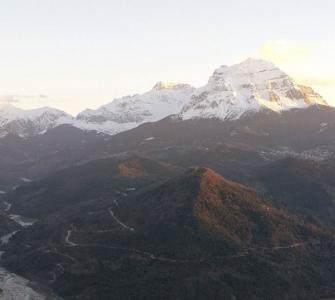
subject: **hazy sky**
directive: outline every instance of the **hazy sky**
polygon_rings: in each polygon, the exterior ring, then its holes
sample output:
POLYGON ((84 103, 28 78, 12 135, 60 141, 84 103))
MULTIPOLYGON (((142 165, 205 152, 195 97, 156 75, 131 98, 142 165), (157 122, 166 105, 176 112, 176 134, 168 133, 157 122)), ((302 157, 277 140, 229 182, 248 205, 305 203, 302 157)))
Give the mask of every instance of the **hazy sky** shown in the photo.
POLYGON ((173 0, 169 1, 145 0, 0 0, 0 101, 19 101, 17 105, 24 107, 35 107, 43 105, 51 105, 75 113, 86 107, 94 108, 110 101, 115 97, 147 91, 159 80, 185 82, 198 86, 204 85, 215 68, 223 64, 231 64, 252 56, 267 58, 276 63, 300 82, 312 85, 330 102, 335 104, 335 0, 275 0, 229 0, 173 0))

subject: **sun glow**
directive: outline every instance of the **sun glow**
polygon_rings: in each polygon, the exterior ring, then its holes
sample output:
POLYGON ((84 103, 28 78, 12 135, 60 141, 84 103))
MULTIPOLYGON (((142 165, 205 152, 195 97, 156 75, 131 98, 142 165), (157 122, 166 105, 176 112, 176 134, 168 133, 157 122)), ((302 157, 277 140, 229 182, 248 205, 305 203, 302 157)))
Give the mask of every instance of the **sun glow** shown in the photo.
POLYGON ((157 83, 154 88, 159 90, 164 89, 171 89, 177 86, 178 84, 179 83, 175 83, 166 81, 161 81, 157 83))
POLYGON ((311 86, 325 98, 330 105, 335 105, 335 45, 320 45, 292 44, 286 41, 278 41, 275 40, 266 42, 260 49, 260 56, 265 59, 269 60, 273 62, 293 77, 300 83, 306 85, 311 86))

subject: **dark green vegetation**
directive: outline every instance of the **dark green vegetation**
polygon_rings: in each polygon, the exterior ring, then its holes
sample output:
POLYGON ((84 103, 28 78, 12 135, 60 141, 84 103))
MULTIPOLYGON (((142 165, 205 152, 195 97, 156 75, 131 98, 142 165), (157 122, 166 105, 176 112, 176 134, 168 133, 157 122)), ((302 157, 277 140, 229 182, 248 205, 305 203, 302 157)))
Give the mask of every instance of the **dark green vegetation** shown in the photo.
POLYGON ((156 162, 148 159, 135 157, 127 160, 106 159, 94 161, 57 172, 41 180, 25 186, 18 188, 10 194, 6 195, 5 199, 12 204, 12 209, 16 212, 30 217, 37 218, 78 203, 101 198, 110 198, 127 193, 127 190, 137 189, 160 179, 164 179, 178 173, 179 168, 163 163, 156 162))
POLYGON ((11 190, 14 186, 26 184, 21 178, 26 178, 34 180, 40 178, 53 171, 61 169, 80 162, 86 162, 95 158, 97 152, 99 158, 104 157, 108 148, 108 138, 102 135, 91 132, 84 132, 71 126, 63 125, 50 130, 46 134, 35 136, 29 139, 25 139, 12 135, 8 135, 0 139, 0 190, 7 191, 11 190))
MULTIPOLYGON (((133 130, 111 137, 82 132, 65 125, 28 141, 9 136, 2 140, 0 165, 11 171, 8 179, 0 178, 3 190, 10 191, 1 200, 13 204, 9 212, 39 219, 33 226, 23 228, 0 250, 5 250, 2 264, 10 270, 49 287, 65 299, 177 299, 279 300, 331 298, 335 292, 335 174, 334 170, 335 110, 312 107, 305 110, 293 110, 279 115, 268 112, 234 121, 202 120, 179 121, 168 118, 157 123, 145 124, 133 130), (11 191, 21 176, 35 180, 11 191)), ((2 233, 18 230, 12 227, 2 233)), ((8 219, 4 214, 5 226, 8 219)))
MULTIPOLYGON (((335 258, 334 234, 330 231, 302 221, 295 217, 287 215, 256 195, 252 190, 238 183, 227 180, 209 169, 195 168, 171 179, 160 179, 138 190, 69 205, 66 209, 48 215, 30 228, 19 232, 7 247, 4 262, 6 267, 29 278, 39 277, 41 282, 50 286, 60 295, 68 299, 112 299, 138 299, 247 299, 290 299, 298 296, 312 299, 321 292, 332 287, 333 262, 335 258)), ((139 159, 120 162, 121 165, 134 165, 139 159)), ((139 167, 135 173, 139 175, 139 167)))
POLYGON ((107 136, 90 132, 85 132, 67 125, 63 125, 48 131, 44 134, 28 139, 10 135, 0 139, 0 190, 10 191, 14 186, 24 184, 23 177, 35 180, 39 179, 52 172, 77 164, 82 164, 92 160, 110 157, 118 158, 128 156, 140 156, 182 165, 186 167, 201 166, 213 168, 225 176, 238 180, 245 178, 247 174, 272 160, 288 156, 299 156, 323 159, 335 151, 334 137, 335 133, 335 109, 330 107, 312 106, 306 109, 286 111, 280 114, 268 111, 242 118, 235 121, 222 121, 215 119, 198 119, 183 121, 173 118, 167 118, 155 123, 146 123, 132 130, 113 136, 107 136))
POLYGON ((309 221, 335 227, 335 160, 331 159, 320 162, 316 161, 287 158, 270 164, 257 171, 251 183, 258 188, 259 192, 263 192, 276 205, 302 217, 309 221))

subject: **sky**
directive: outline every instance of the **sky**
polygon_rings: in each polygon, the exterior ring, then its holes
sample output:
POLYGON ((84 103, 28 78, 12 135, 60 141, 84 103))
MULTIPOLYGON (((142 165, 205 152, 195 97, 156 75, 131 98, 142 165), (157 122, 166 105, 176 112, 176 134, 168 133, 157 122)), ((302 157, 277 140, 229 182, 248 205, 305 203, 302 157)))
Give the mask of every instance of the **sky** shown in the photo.
POLYGON ((116 97, 148 91, 158 81, 186 82, 197 87, 204 85, 217 66, 237 63, 249 57, 257 57, 271 60, 300 83, 310 85, 323 95, 329 103, 335 105, 335 1, 331 0, 275 0, 232 1, 220 0, 116 0, 0 0, 0 102, 11 102, 23 108, 33 108, 43 106, 52 106, 74 114, 88 107, 95 108, 110 101, 116 97))

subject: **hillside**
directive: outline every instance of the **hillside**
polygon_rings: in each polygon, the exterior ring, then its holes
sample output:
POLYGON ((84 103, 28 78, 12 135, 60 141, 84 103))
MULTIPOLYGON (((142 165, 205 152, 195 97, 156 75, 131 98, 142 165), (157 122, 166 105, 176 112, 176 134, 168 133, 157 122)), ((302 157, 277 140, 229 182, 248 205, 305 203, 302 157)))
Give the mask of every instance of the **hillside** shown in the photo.
POLYGON ((332 279, 335 273, 332 262, 334 258, 334 235, 327 230, 305 223, 276 209, 245 186, 225 179, 211 170, 203 168, 196 168, 163 183, 147 187, 126 195, 78 204, 49 216, 13 238, 7 248, 4 263, 8 268, 27 277, 38 276, 40 281, 50 286, 65 299, 110 299, 111 294, 118 299, 144 299, 205 299, 318 299, 318 295, 333 291, 332 279), (38 255, 39 261, 31 260, 38 255))
POLYGON ((293 213, 304 217, 308 220, 328 225, 335 227, 334 219, 335 215, 335 192, 334 188, 335 182, 334 159, 321 162, 291 158, 287 158, 272 163, 263 167, 258 170, 250 183, 256 187, 268 197, 271 197, 273 203, 293 213))
POLYGON ((88 163, 68 168, 50 175, 41 180, 24 185, 3 196, 4 200, 11 204, 11 212, 30 217, 36 218, 40 218, 56 211, 65 209, 68 206, 95 199, 112 198, 119 194, 124 194, 155 182, 171 177, 181 171, 176 167, 148 159, 137 157, 121 160, 113 159, 107 159, 95 160, 88 163))

